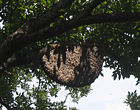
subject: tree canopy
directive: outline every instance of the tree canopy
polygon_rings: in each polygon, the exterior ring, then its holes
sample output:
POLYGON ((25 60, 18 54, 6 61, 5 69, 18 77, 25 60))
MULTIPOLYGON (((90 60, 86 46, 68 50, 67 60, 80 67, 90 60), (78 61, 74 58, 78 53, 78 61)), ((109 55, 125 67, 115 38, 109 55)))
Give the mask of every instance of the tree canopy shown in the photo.
MULTIPOLYGON (((109 67, 114 69, 113 76, 114 79, 119 78, 128 78, 133 75, 138 78, 137 85, 140 81, 140 61, 138 60, 140 56, 140 4, 139 0, 13 0, 0 0, 0 21, 3 25, 0 29, 0 104, 8 109, 13 109, 20 110, 27 109, 25 110, 36 109, 67 109, 64 104, 66 102, 51 102, 50 99, 51 96, 57 96, 58 91, 60 90, 60 86, 49 78, 43 70, 41 66, 40 59, 41 53, 48 45, 56 43, 59 44, 68 44, 66 43, 75 44, 83 43, 92 44, 96 44, 103 59, 104 65, 105 67, 109 67), (34 77, 37 81, 38 86, 30 87, 29 82, 33 80, 34 77), (22 88, 23 92, 19 93, 17 88, 22 88)), ((73 88, 65 87, 66 90, 69 90, 69 93, 75 101, 81 97, 86 95, 90 90, 90 86, 87 86, 83 88, 73 88)))

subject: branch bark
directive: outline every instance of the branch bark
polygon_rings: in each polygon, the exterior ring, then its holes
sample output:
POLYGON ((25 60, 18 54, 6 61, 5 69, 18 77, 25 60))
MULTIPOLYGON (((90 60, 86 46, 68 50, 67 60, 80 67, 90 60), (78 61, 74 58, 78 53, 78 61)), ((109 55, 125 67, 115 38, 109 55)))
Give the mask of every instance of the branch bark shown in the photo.
POLYGON ((105 14, 90 15, 85 18, 82 19, 78 22, 82 25, 87 25, 99 23, 119 23, 126 22, 139 21, 140 19, 140 12, 135 12, 137 13, 125 13, 113 14, 103 13, 105 14))
POLYGON ((136 13, 130 13, 112 14, 106 14, 90 15, 84 18, 80 19, 73 19, 69 21, 66 21, 62 23, 57 24, 53 27, 46 27, 35 32, 27 34, 23 33, 15 34, 13 34, 13 36, 8 38, 8 39, 4 41, 2 45, 0 47, 0 65, 2 65, 4 61, 8 58, 14 53, 17 51, 18 51, 24 47, 32 43, 34 43, 38 41, 41 41, 48 38, 51 38, 57 35, 61 34, 79 26, 86 25, 94 24, 99 23, 117 23, 129 21, 139 21, 140 19, 140 12, 136 13))
POLYGON ((12 67, 17 66, 23 66, 24 65, 25 66, 29 64, 33 64, 40 65, 40 58, 43 53, 47 51, 44 50, 47 50, 47 47, 42 48, 44 49, 39 49, 28 52, 30 53, 27 52, 22 54, 18 54, 17 52, 17 54, 13 54, 12 56, 8 58, 6 62, 4 63, 3 67, 0 68, 0 73, 1 73, 5 70, 12 67))

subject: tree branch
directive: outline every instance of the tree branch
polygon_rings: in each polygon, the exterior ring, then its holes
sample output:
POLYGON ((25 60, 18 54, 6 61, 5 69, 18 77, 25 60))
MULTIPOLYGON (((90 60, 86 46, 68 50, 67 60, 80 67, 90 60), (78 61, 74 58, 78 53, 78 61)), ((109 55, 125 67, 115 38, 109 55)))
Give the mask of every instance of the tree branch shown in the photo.
POLYGON ((113 14, 106 14, 108 13, 103 14, 91 15, 87 16, 87 17, 80 20, 79 19, 79 24, 83 25, 87 25, 101 23, 116 23, 127 22, 131 21, 129 22, 134 21, 139 21, 140 19, 140 12, 135 12, 137 13, 127 13, 113 14))
POLYGON ((71 19, 73 20, 63 22, 54 26, 55 27, 47 27, 27 35, 23 33, 20 34, 16 36, 15 34, 13 38, 10 38, 8 39, 1 45, 0 50, 0 65, 3 65, 1 64, 14 53, 19 50, 28 45, 35 42, 45 40, 43 39, 51 38, 57 35, 61 34, 79 26, 86 25, 94 24, 99 23, 117 23, 129 21, 136 21, 140 20, 140 12, 136 13, 130 13, 112 14, 106 14, 90 15, 85 18, 78 20, 80 19, 71 19))
POLYGON ((33 64, 40 65, 40 58, 41 54, 40 53, 40 49, 39 49, 35 51, 31 51, 28 53, 26 52, 22 54, 13 54, 11 57, 10 56, 4 64, 3 67, 0 68, 0 72, 2 72, 6 69, 16 66, 23 66, 24 64, 24 66, 29 64, 33 64))

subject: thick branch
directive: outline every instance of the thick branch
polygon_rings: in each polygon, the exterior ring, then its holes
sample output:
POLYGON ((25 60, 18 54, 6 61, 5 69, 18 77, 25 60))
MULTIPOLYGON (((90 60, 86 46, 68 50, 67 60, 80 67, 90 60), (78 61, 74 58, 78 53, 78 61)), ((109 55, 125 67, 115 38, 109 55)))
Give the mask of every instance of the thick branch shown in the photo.
POLYGON ((17 52, 17 54, 13 54, 12 56, 7 59, 7 63, 6 61, 1 69, 0 67, 0 73, 4 71, 5 69, 10 68, 16 66, 23 66, 24 64, 24 66, 29 64, 33 64, 40 65, 40 57, 45 54, 46 54, 47 48, 48 47, 43 47, 45 48, 40 48, 33 50, 29 51, 31 52, 26 52, 22 54, 18 54, 17 52))
POLYGON ((103 14, 91 15, 87 16, 87 17, 80 20, 79 21, 80 24, 83 25, 87 25, 99 23, 118 23, 132 21, 139 21, 140 19, 140 12, 135 12, 137 13, 127 13, 113 14, 106 14, 108 13, 103 14))
POLYGON ((68 21, 66 21, 51 28, 50 27, 45 28, 33 33, 27 35, 22 33, 17 36, 13 36, 16 38, 10 38, 5 41, 0 48, 0 64, 1 64, 9 57, 14 53, 19 50, 28 45, 35 42, 43 40, 50 37, 52 38, 52 37, 65 32, 72 29, 73 28, 75 28, 79 26, 92 24, 101 23, 110 23, 108 22, 114 23, 121 22, 132 21, 136 21, 140 20, 140 14, 139 12, 137 13, 128 13, 114 14, 106 14, 92 15, 88 16, 85 18, 79 20, 75 19, 68 21))

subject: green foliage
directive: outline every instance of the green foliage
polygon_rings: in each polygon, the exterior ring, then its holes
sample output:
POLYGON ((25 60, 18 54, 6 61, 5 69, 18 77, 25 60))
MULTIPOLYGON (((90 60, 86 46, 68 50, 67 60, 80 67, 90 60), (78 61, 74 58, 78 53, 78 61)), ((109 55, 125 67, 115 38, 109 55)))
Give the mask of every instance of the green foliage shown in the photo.
POLYGON ((67 88, 65 89, 70 91, 69 95, 73 98, 73 102, 79 103, 78 102, 78 100, 82 97, 87 96, 87 95, 91 90, 90 86, 86 86, 86 87, 79 88, 75 88, 65 87, 67 88), (80 91, 81 91, 81 92, 80 93, 80 91))
MULTIPOLYGON (((16 53, 24 54, 45 46, 45 45, 50 44, 55 42, 60 43, 68 42, 70 43, 74 42, 78 43, 81 42, 85 42, 94 44, 98 45, 102 54, 105 65, 105 67, 109 67, 114 70, 113 75, 114 80, 117 78, 128 78, 133 74, 138 80, 138 84, 140 81, 140 70, 139 72, 140 65, 140 61, 138 61, 138 57, 140 57, 140 21, 135 22, 117 23, 106 23, 87 25, 82 26, 75 28, 63 33, 64 34, 59 34, 54 37, 50 37, 43 41, 39 41, 26 47, 18 52, 16 53)), ((59 85, 50 79, 43 71, 38 64, 27 64, 29 65, 20 66, 8 69, 1 74, 0 75, 0 102, 4 102, 6 104, 3 106, 12 107, 10 108, 18 107, 23 108, 27 110, 31 110, 35 109, 40 110, 67 110, 65 103, 65 101, 57 102, 52 102, 50 97, 57 97, 58 92, 61 90, 61 85, 59 85), (31 86, 31 82, 35 79, 36 83, 31 86)), ((39 18, 42 14, 47 13, 49 9, 57 4, 59 0, 0 0, 0 22, 3 22, 3 26, 0 30, 0 44, 11 34, 16 30, 24 23, 34 18, 39 18)), ((139 0, 109 0, 111 1, 106 1, 101 4, 92 11, 92 15, 106 13, 112 14, 121 13, 136 12, 140 12, 140 4, 139 0)), ((63 12, 65 14, 59 16, 54 22, 50 22, 49 25, 52 28, 61 23, 63 23, 69 20, 70 21, 79 13, 84 10, 84 6, 90 2, 90 0, 75 0, 72 5, 69 9, 60 9, 60 12, 63 12)), ((89 86, 82 88, 73 88, 65 87, 65 90, 69 91, 68 95, 72 97, 74 102, 78 102, 81 97, 87 96, 91 89, 89 86)), ((130 105, 133 110, 139 110, 139 98, 135 91, 133 94, 129 93, 126 103, 130 105)), ((69 108, 69 110, 76 110, 76 108, 69 108)))
POLYGON ((131 109, 132 110, 139 110, 140 108, 140 96, 137 95, 137 91, 135 91, 131 93, 129 91, 128 94, 126 101, 124 102, 129 105, 131 109))
MULTIPOLYGON (((9 71, 11 72, 4 73, 0 80, 1 85, 0 86, 0 95, 1 99, 7 101, 4 103, 10 103, 8 104, 12 106, 10 107, 18 106, 27 110, 34 110, 35 108, 38 110, 44 110, 48 109, 59 110, 68 110, 65 104, 65 102, 66 100, 58 102, 56 101, 53 102, 51 101, 51 97, 58 97, 57 95, 60 90, 61 90, 61 86, 52 81, 40 68, 32 70, 28 68, 21 68, 17 67, 9 71), (35 72, 36 74, 36 75, 34 74, 35 72), (10 74, 13 73, 15 74, 10 74)), ((78 101, 81 97, 86 96, 90 90, 90 87, 78 88, 79 89, 69 88, 67 86, 66 90, 69 90, 69 93, 73 99, 74 100, 78 101)), ((69 108, 69 110, 78 110, 75 108, 69 108)))

